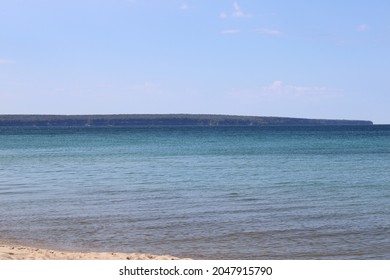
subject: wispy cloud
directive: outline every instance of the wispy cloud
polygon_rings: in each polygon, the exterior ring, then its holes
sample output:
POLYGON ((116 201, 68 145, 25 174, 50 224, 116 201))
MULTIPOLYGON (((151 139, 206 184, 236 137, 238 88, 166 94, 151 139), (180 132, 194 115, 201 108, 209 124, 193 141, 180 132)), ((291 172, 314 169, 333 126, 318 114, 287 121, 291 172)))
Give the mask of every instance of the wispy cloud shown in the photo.
POLYGON ((280 80, 276 80, 270 85, 262 88, 265 90, 271 93, 280 95, 282 93, 283 89, 283 82, 280 80))
POLYGON ((263 94, 270 95, 282 96, 282 95, 295 97, 308 96, 322 95, 327 94, 331 92, 331 90, 325 87, 321 86, 308 86, 296 85, 284 84, 284 82, 280 80, 276 80, 270 85, 263 87, 261 91, 263 94))
POLYGON ((190 8, 190 7, 187 3, 183 3, 180 5, 180 9, 184 11, 191 9, 190 8))
POLYGON ((335 44, 338 46, 346 46, 351 44, 353 42, 349 39, 339 39, 335 41, 335 44))
POLYGON ((15 61, 8 59, 1 59, 0 57, 0 64, 14 64, 15 62, 15 61))
POLYGON ((159 94, 163 93, 163 89, 161 85, 153 82, 148 81, 142 82, 144 83, 134 85, 131 87, 131 91, 134 92, 141 94, 159 94))
POLYGON ((220 18, 224 19, 230 17, 236 18, 240 18, 251 17, 251 14, 244 12, 240 5, 236 2, 234 2, 233 5, 233 11, 229 14, 225 12, 221 12, 219 16, 220 18))
POLYGON ((219 17, 223 19, 228 18, 228 16, 225 12, 221 12, 219 16, 219 17))
POLYGON ((285 100, 299 100, 303 101, 318 100, 322 100, 336 97, 342 95, 342 90, 333 89, 326 87, 322 86, 302 85, 286 84, 281 80, 276 80, 271 83, 267 85, 254 88, 238 88, 233 89, 229 92, 229 96, 250 102, 257 102, 266 100, 270 101, 285 100))
POLYGON ((261 34, 272 36, 278 36, 282 35, 282 32, 278 30, 275 29, 261 28, 256 30, 255 31, 261 34))
POLYGON ((237 34, 241 32, 241 30, 237 29, 227 29, 229 30, 224 30, 220 33, 226 35, 230 35, 237 34))
POLYGON ((366 24, 361 24, 357 26, 357 31, 361 32, 365 32, 369 30, 369 26, 366 24))
POLYGON ((233 15, 233 17, 245 17, 246 15, 241 8, 237 2, 234 2, 233 5, 234 10, 233 15))

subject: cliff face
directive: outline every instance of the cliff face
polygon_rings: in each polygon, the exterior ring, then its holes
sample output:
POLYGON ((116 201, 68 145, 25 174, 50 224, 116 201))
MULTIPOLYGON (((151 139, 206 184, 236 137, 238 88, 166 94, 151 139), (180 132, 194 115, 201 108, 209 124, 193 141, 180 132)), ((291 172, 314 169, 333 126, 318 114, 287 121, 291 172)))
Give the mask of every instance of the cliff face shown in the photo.
POLYGON ((352 120, 337 120, 315 119, 292 118, 274 117, 240 116, 220 115, 200 115, 178 114, 131 114, 127 115, 0 115, 0 127, 95 127, 116 126, 120 127, 131 126, 303 126, 326 125, 373 125, 372 121, 352 120))

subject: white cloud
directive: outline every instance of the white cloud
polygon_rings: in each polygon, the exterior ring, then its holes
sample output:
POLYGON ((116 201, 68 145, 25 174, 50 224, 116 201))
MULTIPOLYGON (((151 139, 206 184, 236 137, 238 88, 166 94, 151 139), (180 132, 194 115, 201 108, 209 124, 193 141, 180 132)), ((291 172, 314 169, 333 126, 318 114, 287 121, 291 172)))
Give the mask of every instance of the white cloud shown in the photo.
POLYGON ((228 30, 223 30, 221 33, 221 34, 228 35, 236 34, 241 32, 240 30, 236 29, 230 29, 228 30))
POLYGON ((369 30, 369 26, 366 24, 360 24, 359 26, 358 24, 357 30, 360 32, 365 32, 369 30))
POLYGON ((266 35, 274 36, 278 36, 282 34, 282 32, 278 30, 272 29, 263 28, 255 30, 259 33, 266 35))

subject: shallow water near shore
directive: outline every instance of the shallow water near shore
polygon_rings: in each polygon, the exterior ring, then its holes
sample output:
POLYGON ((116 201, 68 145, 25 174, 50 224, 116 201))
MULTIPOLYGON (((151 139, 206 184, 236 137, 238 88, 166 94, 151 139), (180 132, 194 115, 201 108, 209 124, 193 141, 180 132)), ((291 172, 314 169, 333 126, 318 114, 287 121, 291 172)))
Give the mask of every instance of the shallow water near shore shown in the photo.
POLYGON ((0 129, 0 240, 57 249, 84 251, 106 251, 163 254, 200 259, 390 259, 390 126, 324 126, 320 127, 141 127, 119 128, 50 128, 38 129, 14 128, 0 129))

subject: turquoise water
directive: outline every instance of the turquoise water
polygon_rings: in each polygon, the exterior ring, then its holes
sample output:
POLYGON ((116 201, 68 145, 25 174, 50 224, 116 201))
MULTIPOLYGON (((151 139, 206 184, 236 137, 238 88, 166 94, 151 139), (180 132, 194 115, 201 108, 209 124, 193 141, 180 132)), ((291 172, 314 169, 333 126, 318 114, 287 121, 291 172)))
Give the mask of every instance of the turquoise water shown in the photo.
POLYGON ((0 129, 0 240, 67 250, 140 252, 206 259, 390 259, 390 126, 363 126, 353 127, 164 127, 37 129, 0 129))

